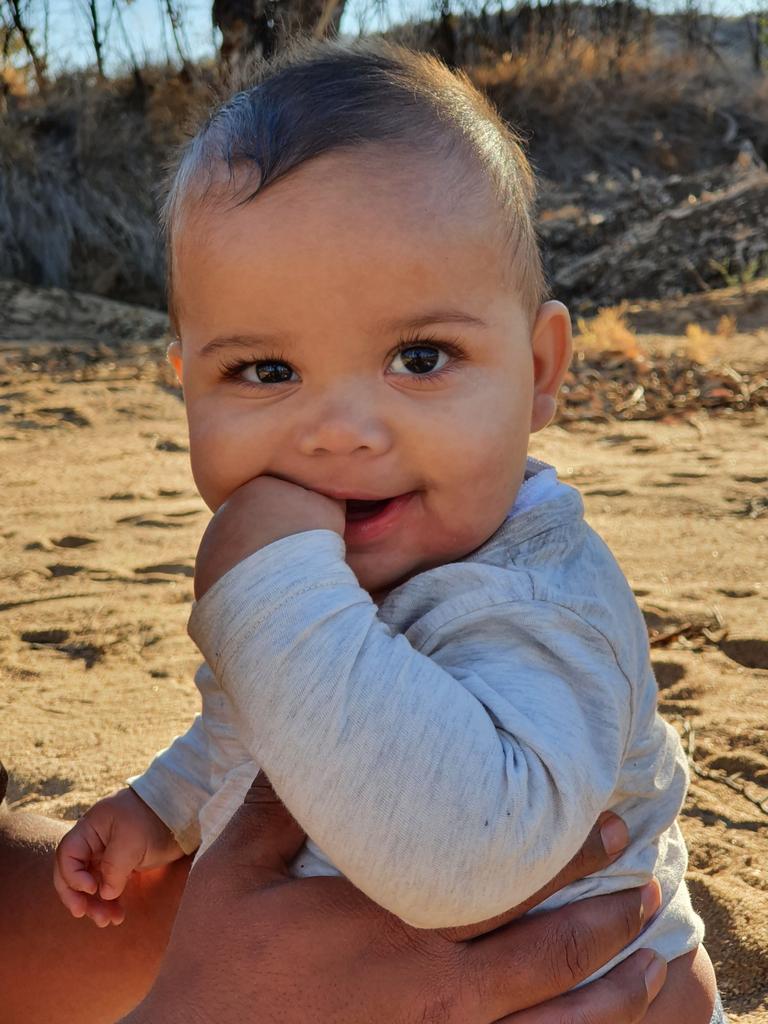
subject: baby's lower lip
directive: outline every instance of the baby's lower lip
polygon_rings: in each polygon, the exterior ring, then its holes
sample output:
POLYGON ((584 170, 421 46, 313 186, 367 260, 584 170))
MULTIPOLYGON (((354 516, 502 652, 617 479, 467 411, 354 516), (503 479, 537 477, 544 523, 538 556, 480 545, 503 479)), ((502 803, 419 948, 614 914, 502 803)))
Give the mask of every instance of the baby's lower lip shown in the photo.
POLYGON ((399 523, 400 518, 417 492, 413 491, 392 498, 374 515, 367 518, 346 521, 344 539, 347 544, 369 541, 379 538, 399 523))

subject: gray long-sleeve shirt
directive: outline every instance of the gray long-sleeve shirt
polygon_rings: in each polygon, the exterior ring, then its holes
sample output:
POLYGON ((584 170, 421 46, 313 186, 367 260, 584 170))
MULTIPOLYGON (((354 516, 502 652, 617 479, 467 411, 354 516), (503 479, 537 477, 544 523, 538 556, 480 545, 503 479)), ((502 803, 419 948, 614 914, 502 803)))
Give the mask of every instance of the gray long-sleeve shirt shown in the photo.
POLYGON ((641 884, 655 875, 662 885, 662 908, 644 934, 598 974, 643 945, 653 947, 669 960, 697 946, 704 926, 692 909, 683 878, 688 858, 676 820, 687 786, 686 762, 677 734, 656 712, 657 695, 644 621, 622 572, 602 540, 585 524, 580 494, 556 480, 552 469, 529 459, 525 483, 509 516, 488 541, 461 561, 421 572, 391 592, 377 608, 344 561, 344 540, 330 530, 312 530, 278 540, 245 559, 218 581, 193 608, 188 630, 207 660, 195 678, 204 700, 202 715, 131 784, 171 828, 187 851, 213 840, 240 801, 260 765, 311 839, 294 864, 295 874, 342 873, 375 901, 417 927, 447 927, 483 921, 522 901, 555 875, 578 849, 601 811, 609 808, 625 818, 632 846, 609 868, 569 886, 538 909, 641 884))

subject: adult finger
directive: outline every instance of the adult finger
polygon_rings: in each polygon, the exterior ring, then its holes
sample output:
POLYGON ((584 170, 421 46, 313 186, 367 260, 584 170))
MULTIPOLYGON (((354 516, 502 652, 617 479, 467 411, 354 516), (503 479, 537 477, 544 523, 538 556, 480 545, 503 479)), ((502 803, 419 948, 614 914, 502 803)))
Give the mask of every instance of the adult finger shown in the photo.
POLYGON ((625 1024, 637 1024, 643 1020, 650 1004, 663 986, 667 971, 666 962, 650 950, 639 950, 603 977, 582 988, 554 999, 543 1006, 531 1008, 502 1018, 496 1024, 603 1024, 615 1024, 618 1020, 625 1024))
MULTIPOLYGON (((250 888, 256 884, 290 878, 289 866, 307 836, 278 797, 264 772, 260 771, 247 793, 242 804, 234 814, 222 833, 210 847, 217 849, 216 861, 225 859, 235 878, 245 879, 250 888)), ((205 864, 208 851, 199 858, 194 871, 205 864)))
POLYGON ((465 982, 470 987, 464 994, 477 1019, 483 1019, 481 1010, 491 1010, 490 1020, 502 1019, 506 1015, 553 999, 583 981, 634 940, 661 903, 659 884, 655 880, 642 887, 582 900, 555 910, 527 916, 489 935, 475 939, 464 946, 461 957, 466 964, 465 982))
POLYGON ((440 930, 443 937, 453 941, 464 941, 489 932, 520 917, 555 893, 569 884, 605 867, 617 859, 629 844, 629 832, 623 820, 611 812, 602 812, 580 849, 553 879, 522 903, 489 920, 472 925, 440 930))
POLYGON ((556 876, 536 893, 517 907, 517 916, 521 916, 567 885, 605 867, 617 859, 629 844, 629 832, 623 820, 611 812, 604 812, 593 827, 581 848, 556 876))

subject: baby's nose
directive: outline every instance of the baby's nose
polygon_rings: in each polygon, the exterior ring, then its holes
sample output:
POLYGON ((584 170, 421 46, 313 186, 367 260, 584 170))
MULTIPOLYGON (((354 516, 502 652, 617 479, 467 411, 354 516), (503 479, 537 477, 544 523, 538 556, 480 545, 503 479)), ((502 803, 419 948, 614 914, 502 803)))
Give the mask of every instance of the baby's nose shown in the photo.
POLYGON ((305 420, 300 431, 299 446, 302 453, 308 455, 326 454, 347 455, 355 453, 383 454, 392 446, 392 432, 382 416, 376 412, 370 403, 348 395, 331 403, 326 402, 311 413, 310 417, 305 420))

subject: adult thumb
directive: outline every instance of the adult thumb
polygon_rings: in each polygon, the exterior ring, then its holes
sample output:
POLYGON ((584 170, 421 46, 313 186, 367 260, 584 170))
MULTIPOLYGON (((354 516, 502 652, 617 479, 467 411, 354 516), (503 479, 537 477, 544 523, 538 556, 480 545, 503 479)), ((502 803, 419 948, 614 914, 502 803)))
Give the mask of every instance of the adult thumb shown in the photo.
POLYGON ((305 833, 278 797, 265 773, 260 771, 248 791, 241 806, 237 810, 219 838, 226 841, 231 856, 243 861, 240 869, 246 869, 251 880, 270 881, 289 878, 289 866, 301 847, 306 837, 305 833))

